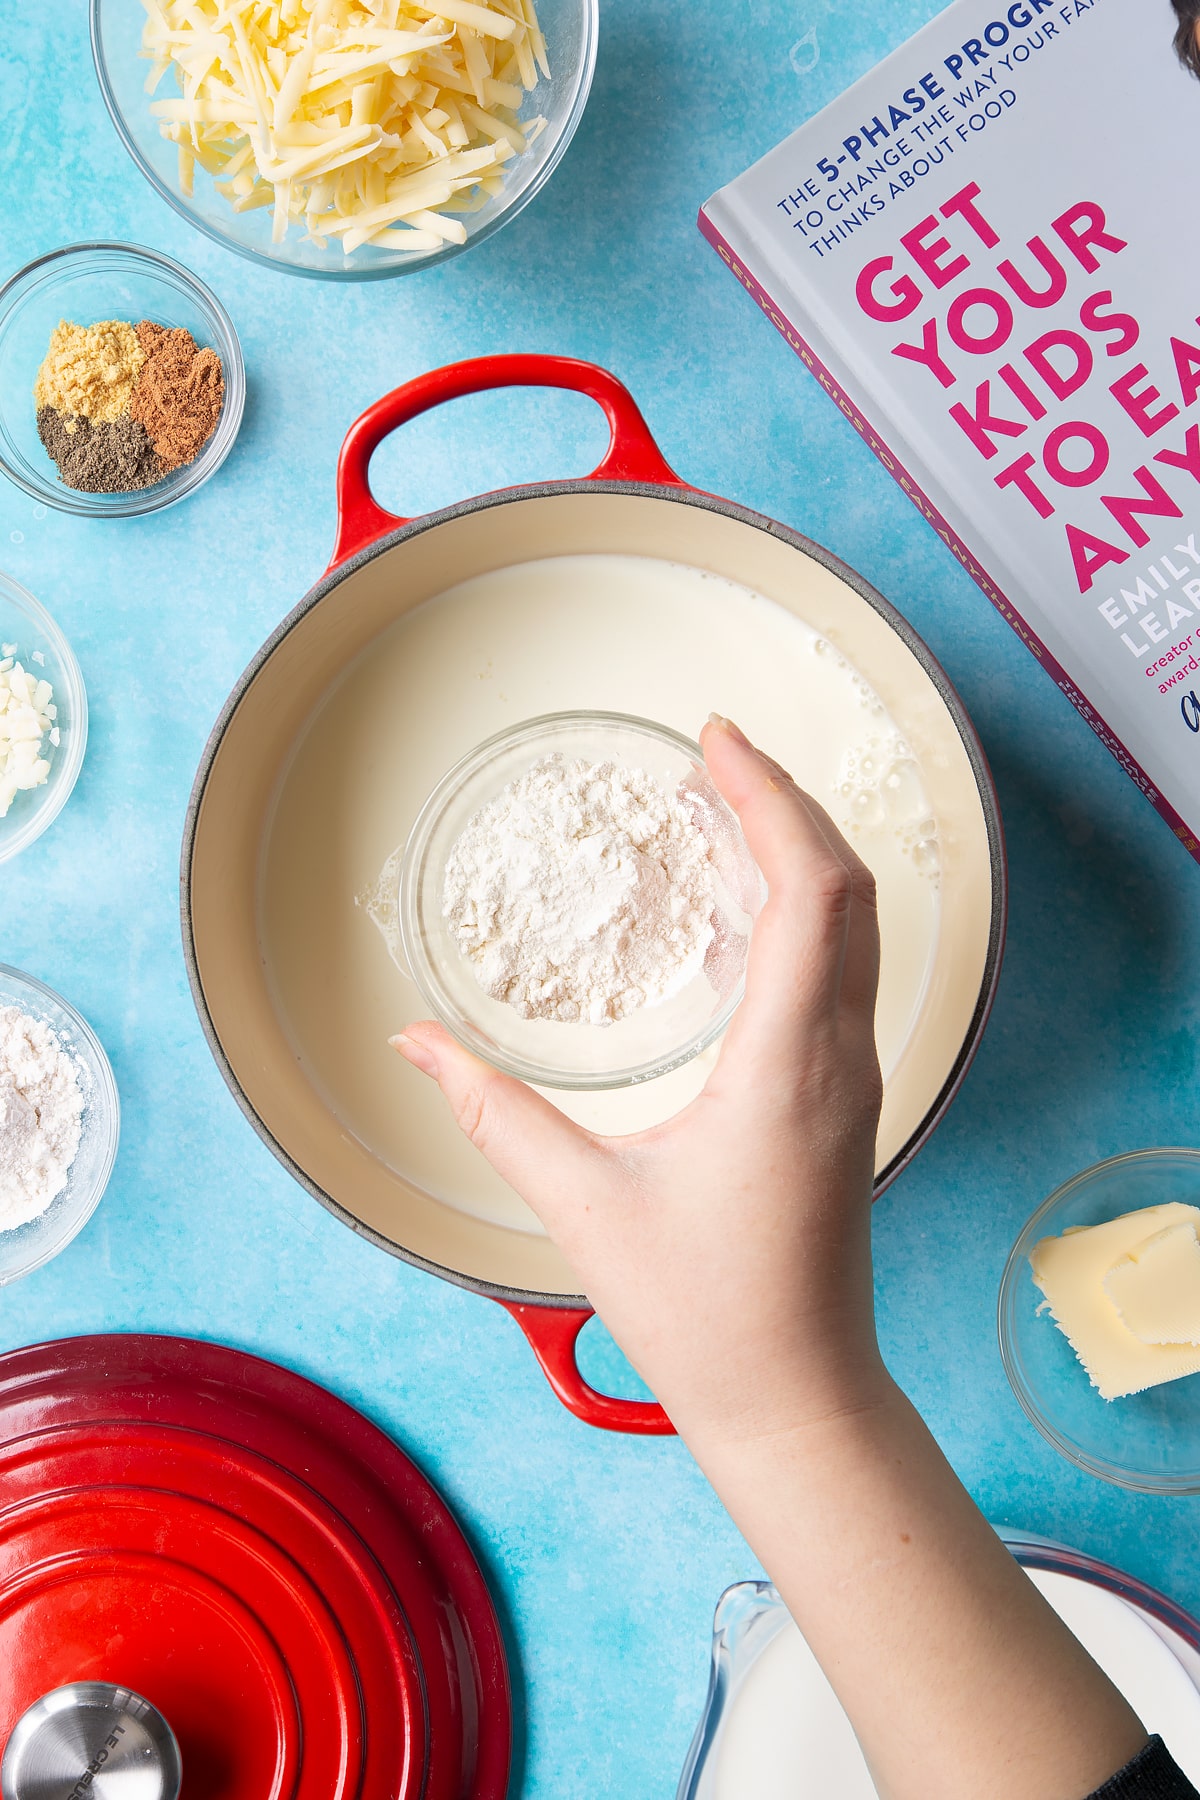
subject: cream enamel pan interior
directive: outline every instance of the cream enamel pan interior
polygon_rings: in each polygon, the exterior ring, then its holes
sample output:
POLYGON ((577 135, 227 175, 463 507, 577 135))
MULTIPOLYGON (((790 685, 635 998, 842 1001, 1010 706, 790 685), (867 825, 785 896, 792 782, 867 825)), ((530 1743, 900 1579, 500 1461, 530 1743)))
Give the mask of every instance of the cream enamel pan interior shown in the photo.
MULTIPOLYGON (((685 488, 597 480, 546 485, 484 497, 392 532, 328 573, 264 646, 224 709, 199 772, 183 851, 184 942, 200 1014, 214 1054, 245 1114, 298 1181, 345 1221, 393 1253, 496 1297, 545 1305, 574 1299, 572 1275, 549 1240, 527 1226, 473 1215, 405 1180, 348 1129, 322 1083, 313 1080, 279 1016, 260 941, 262 860, 281 782, 310 721, 366 650, 415 609, 463 581, 539 558, 621 553, 682 563, 740 583, 803 619, 862 672, 904 732, 919 760, 939 828, 942 870, 937 948, 905 1052, 888 1078, 876 1163, 882 1186, 926 1138, 963 1076, 991 1004, 1003 941, 1005 886, 999 822, 986 766, 960 704, 924 646, 878 595, 826 552, 759 516, 685 488)), ((386 766, 367 769, 354 757, 344 781, 387 780, 386 766)), ((336 829, 336 820, 322 810, 312 830, 336 829)), ((669 720, 695 733, 702 720, 669 720)))

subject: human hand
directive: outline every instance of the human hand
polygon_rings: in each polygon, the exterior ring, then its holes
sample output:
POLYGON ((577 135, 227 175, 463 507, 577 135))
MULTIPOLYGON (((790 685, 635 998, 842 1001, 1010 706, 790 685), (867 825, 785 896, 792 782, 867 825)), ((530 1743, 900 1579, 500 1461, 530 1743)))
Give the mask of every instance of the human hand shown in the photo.
POLYGON ((440 1027, 422 1022, 392 1041, 406 1057, 438 1080, 462 1128, 546 1224, 610 1331, 656 1394, 771 1576, 832 1682, 865 1751, 877 1789, 897 1800, 995 1800, 1018 1791, 1032 1800, 1088 1792, 1146 1744, 1145 1728, 1040 1597, 971 1502, 918 1416, 884 1372, 874 1335, 869 1225, 881 1083, 873 1036, 879 950, 872 878, 820 807, 726 721, 716 719, 701 736, 711 778, 738 815, 769 892, 752 934, 745 993, 703 1094, 672 1120, 638 1136, 602 1139, 576 1126, 536 1092, 478 1062, 440 1027))
POLYGON ((873 879, 826 814, 729 722, 713 718, 701 736, 709 773, 739 820, 769 890, 751 938, 744 1000, 730 1024, 716 1068, 698 1099, 666 1123, 631 1137, 602 1138, 570 1122, 542 1095, 474 1058, 439 1025, 419 1022, 391 1041, 402 1055, 437 1080, 462 1128, 497 1171, 530 1205, 566 1257, 609 1330, 688 1440, 752 1436, 794 1426, 798 1408, 818 1416, 861 1404, 883 1380, 873 1329, 869 1220, 881 1083, 873 1034, 879 951, 873 879))

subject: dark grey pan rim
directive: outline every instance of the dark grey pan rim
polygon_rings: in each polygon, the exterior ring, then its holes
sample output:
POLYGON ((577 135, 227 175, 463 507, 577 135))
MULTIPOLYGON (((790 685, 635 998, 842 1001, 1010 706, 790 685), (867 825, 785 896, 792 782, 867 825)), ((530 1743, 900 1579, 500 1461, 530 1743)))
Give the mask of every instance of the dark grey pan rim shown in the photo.
POLYGON ((993 779, 981 744, 954 686, 926 644, 898 611, 859 574, 826 549, 788 527, 730 501, 689 488, 636 482, 577 479, 511 488, 474 497, 400 525, 326 572, 266 639, 233 688, 212 729, 200 761, 187 808, 181 852, 180 895, 183 950, 189 985, 205 1039, 223 1078, 244 1116, 278 1161, 307 1192, 341 1222, 384 1251, 434 1276, 501 1302, 565 1309, 589 1308, 587 1297, 508 1287, 446 1267, 399 1244, 358 1219, 310 1178, 262 1121, 229 1062, 209 1012, 200 977, 193 933, 191 870, 199 812, 212 766, 229 722, 265 663, 303 617, 350 575, 376 557, 430 529, 468 515, 529 500, 593 493, 652 499, 716 512, 791 546, 840 579, 880 615, 920 663, 948 709, 972 767, 987 829, 992 899, 987 952, 978 998, 961 1048, 939 1093, 910 1138, 875 1180, 875 1199, 906 1169, 941 1120, 959 1090, 977 1050, 994 1001, 1004 950, 1008 911, 1008 879, 1003 830, 993 779))

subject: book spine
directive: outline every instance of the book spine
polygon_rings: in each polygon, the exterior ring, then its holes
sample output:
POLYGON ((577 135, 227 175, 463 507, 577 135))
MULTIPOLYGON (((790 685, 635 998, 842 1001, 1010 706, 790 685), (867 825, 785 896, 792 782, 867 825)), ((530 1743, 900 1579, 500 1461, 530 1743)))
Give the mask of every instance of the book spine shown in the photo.
POLYGON ((1157 788, 1155 783, 965 544, 934 503, 870 423, 803 336, 728 243, 703 207, 698 215, 699 230, 881 462, 983 592, 1142 793, 1151 802, 1189 853, 1200 863, 1200 843, 1195 832, 1157 788))

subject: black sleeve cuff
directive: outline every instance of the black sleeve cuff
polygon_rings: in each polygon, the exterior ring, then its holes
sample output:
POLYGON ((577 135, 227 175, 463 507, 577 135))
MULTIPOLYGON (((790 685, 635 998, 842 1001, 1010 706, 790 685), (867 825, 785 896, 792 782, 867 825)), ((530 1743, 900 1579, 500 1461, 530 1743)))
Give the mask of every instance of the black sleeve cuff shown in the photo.
POLYGON ((1179 1769, 1159 1736, 1153 1736, 1141 1752, 1091 1796, 1088 1800, 1200 1800, 1196 1789, 1179 1769))

